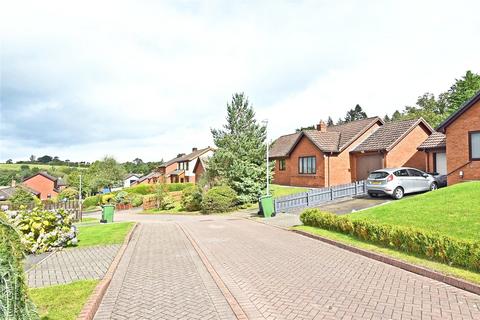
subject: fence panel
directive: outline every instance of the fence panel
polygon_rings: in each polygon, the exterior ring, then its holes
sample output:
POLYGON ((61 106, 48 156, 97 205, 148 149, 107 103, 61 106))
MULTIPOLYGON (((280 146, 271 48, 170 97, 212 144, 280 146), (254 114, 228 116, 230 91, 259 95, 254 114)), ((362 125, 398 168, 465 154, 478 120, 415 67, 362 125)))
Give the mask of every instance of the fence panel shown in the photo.
POLYGON ((288 196, 280 197, 274 200, 276 212, 285 212, 296 209, 315 206, 326 202, 341 198, 352 196, 362 195, 366 193, 366 188, 365 181, 352 182, 354 183, 340 185, 317 189, 313 189, 307 192, 289 195, 288 196))

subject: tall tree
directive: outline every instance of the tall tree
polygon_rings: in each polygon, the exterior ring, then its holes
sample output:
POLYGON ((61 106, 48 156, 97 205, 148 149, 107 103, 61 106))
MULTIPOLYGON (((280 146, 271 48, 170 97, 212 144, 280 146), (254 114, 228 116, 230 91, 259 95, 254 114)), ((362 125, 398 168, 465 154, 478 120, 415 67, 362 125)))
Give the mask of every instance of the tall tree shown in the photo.
POLYGON ((384 122, 387 123, 385 122, 390 122, 391 120, 389 116, 387 115, 389 114, 385 114, 384 118, 383 119, 384 122))
POLYGON ((97 160, 87 169, 87 179, 90 185, 90 189, 93 191, 97 191, 105 187, 110 187, 120 185, 126 172, 122 166, 112 157, 105 156, 101 161, 97 160))
POLYGON ((446 100, 447 110, 448 114, 455 112, 464 103, 477 93, 480 89, 480 74, 473 73, 472 71, 468 70, 464 76, 460 79, 456 79, 455 82, 447 92, 443 95, 441 97, 446 100))
POLYGON ((212 129, 211 132, 217 149, 215 153, 209 161, 208 172, 210 176, 227 184, 231 187, 238 193, 240 201, 244 203, 251 202, 255 202, 257 198, 265 188, 266 184, 266 128, 258 123, 255 118, 255 113, 246 96, 242 93, 237 93, 233 95, 231 102, 227 104, 227 115, 226 119, 227 123, 220 129, 212 129))
POLYGON ((333 126, 334 124, 333 120, 329 115, 327 122, 327 126, 333 126))
POLYGON ((37 160, 42 163, 48 163, 52 161, 53 159, 52 157, 48 155, 44 155, 44 156, 38 158, 37 160))
POLYGON ((31 155, 29 159, 31 163, 32 162, 35 162, 36 160, 36 159, 35 155, 31 155))
POLYGON ((362 108, 358 103, 354 108, 349 110, 346 115, 344 120, 346 124, 347 123, 350 122, 367 118, 367 115, 363 110, 362 108))

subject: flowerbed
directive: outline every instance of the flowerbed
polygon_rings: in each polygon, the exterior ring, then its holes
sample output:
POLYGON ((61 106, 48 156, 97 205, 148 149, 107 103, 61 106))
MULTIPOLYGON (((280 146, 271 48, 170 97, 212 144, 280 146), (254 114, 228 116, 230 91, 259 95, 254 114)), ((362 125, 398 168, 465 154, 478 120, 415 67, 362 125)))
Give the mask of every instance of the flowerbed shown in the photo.
POLYGON ((454 239, 434 232, 427 232, 409 227, 403 227, 380 224, 362 220, 352 220, 344 216, 339 216, 329 213, 322 212, 317 209, 308 209, 303 212, 300 218, 304 225, 330 230, 351 235, 357 238, 391 248, 410 253, 416 254, 451 265, 463 267, 476 271, 480 271, 480 242, 467 241, 454 239))

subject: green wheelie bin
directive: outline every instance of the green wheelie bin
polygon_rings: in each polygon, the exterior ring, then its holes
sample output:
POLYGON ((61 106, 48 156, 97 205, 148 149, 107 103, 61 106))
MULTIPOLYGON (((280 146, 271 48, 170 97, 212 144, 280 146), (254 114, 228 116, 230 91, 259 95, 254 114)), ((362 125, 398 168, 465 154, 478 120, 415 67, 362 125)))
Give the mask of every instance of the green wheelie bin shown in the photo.
POLYGON ((259 204, 260 212, 266 219, 275 215, 273 196, 269 195, 267 195, 259 198, 259 204))
POLYGON ((114 218, 115 205, 103 205, 102 208, 102 218, 101 222, 106 223, 112 223, 114 218))

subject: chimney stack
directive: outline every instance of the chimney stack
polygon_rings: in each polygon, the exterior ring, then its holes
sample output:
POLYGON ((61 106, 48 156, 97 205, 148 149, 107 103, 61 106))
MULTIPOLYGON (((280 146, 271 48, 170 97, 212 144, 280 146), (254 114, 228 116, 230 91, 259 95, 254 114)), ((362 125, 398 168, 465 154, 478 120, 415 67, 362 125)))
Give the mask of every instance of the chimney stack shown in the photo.
POLYGON ((194 152, 198 150, 197 147, 193 147, 192 150, 192 152, 194 152))
POLYGON ((318 123, 316 127, 317 131, 323 132, 326 132, 327 130, 327 124, 322 120, 320 120, 319 125, 318 123))

